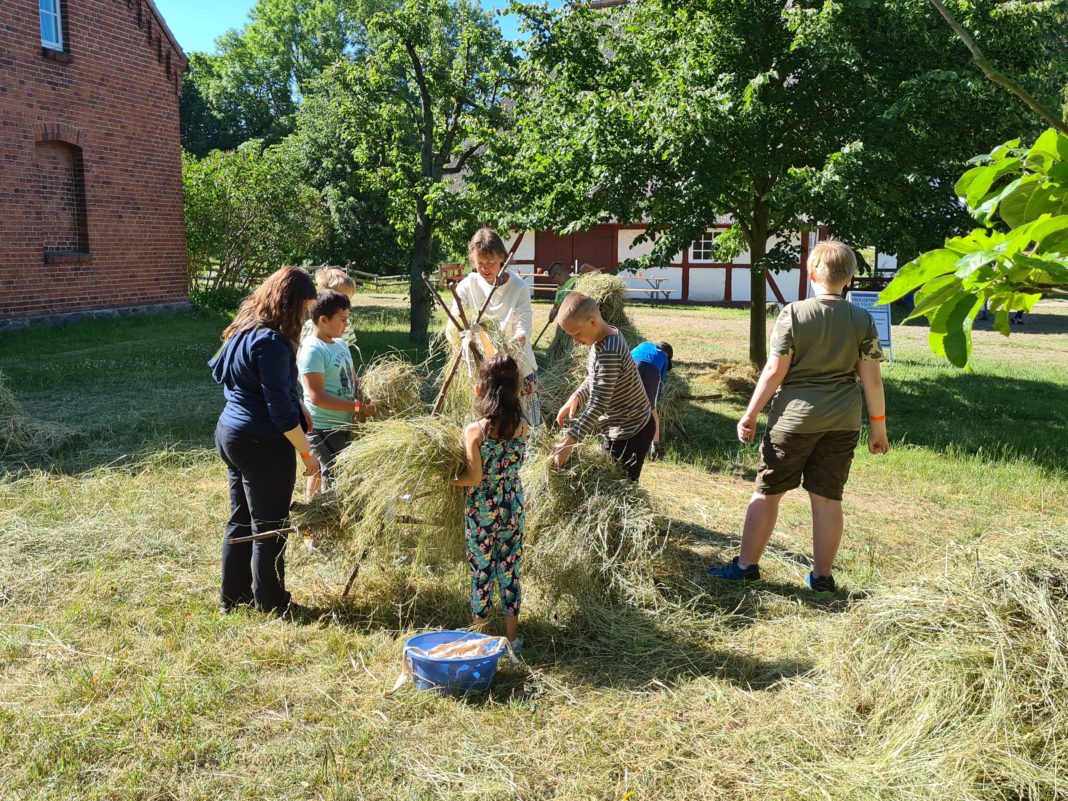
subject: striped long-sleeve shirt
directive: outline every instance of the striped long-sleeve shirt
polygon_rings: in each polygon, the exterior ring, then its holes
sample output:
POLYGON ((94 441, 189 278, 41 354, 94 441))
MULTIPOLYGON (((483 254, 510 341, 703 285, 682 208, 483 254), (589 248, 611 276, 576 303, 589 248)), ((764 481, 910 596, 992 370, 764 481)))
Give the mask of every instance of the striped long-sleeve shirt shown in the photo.
POLYGON ((626 341, 618 331, 614 329, 612 334, 590 348, 588 359, 588 374, 576 392, 585 406, 580 414, 576 417, 568 431, 570 436, 580 439, 598 429, 612 440, 628 439, 638 433, 648 421, 651 413, 649 401, 626 341))

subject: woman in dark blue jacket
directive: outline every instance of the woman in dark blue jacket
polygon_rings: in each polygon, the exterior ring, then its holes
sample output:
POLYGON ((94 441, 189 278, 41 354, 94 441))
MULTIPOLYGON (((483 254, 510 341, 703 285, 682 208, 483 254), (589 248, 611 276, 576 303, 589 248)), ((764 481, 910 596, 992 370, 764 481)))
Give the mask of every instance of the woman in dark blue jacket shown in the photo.
POLYGON ((305 434, 310 425, 299 395, 296 352, 301 327, 316 296, 315 285, 306 271, 290 267, 276 271, 243 303, 233 321, 223 333, 223 347, 209 363, 216 381, 223 385, 226 402, 215 432, 216 449, 228 468, 231 514, 225 529, 222 551, 221 606, 225 613, 245 603, 264 611, 284 612, 290 605, 290 594, 285 590, 284 567, 285 535, 232 545, 229 539, 286 528, 296 478, 295 449, 310 476, 320 470, 305 434))

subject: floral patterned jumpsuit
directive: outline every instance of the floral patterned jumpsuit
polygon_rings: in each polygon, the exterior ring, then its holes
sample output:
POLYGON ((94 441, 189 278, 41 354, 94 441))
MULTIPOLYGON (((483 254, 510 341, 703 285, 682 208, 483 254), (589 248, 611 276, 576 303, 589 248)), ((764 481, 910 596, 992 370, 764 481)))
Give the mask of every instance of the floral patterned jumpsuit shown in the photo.
POLYGON ((472 570, 471 606, 475 617, 484 618, 489 612, 493 581, 497 582, 502 605, 507 616, 518 616, 521 599, 519 562, 523 543, 524 515, 523 492, 519 472, 525 453, 526 445, 524 437, 502 440, 490 439, 482 427, 483 440, 480 449, 484 477, 479 485, 466 488, 465 528, 467 560, 472 570))

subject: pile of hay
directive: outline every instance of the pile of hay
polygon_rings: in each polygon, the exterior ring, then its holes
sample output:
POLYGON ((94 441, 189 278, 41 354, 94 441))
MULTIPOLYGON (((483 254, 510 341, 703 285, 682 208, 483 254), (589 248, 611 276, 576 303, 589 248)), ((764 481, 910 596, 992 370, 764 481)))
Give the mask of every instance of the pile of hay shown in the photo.
POLYGON ((727 362, 717 366, 711 377, 712 381, 730 395, 750 397, 755 388, 760 375, 760 369, 750 362, 741 363, 735 362, 727 362))
POLYGON ((983 555, 963 554, 906 587, 885 592, 857 604, 837 642, 829 644, 824 674, 835 684, 822 692, 828 708, 814 710, 809 718, 816 723, 805 737, 824 760, 788 777, 778 774, 780 797, 792 797, 863 798, 928 799, 933 787, 941 797, 957 799, 1051 799, 1064 797, 1068 772, 1068 551, 1068 535, 1059 531, 998 545, 983 555))
POLYGON ((49 453, 57 450, 72 439, 75 433, 72 429, 59 424, 36 420, 25 416, 22 407, 14 393, 7 386, 3 374, 0 372, 0 454, 17 453, 49 453))
MULTIPOLYGON (((625 312, 627 287, 623 279, 616 275, 597 273, 588 273, 580 276, 576 281, 574 291, 587 295, 597 301, 602 315, 606 322, 618 328, 630 347, 637 345, 643 338, 625 312)), ((585 355, 586 348, 575 345, 571 338, 561 329, 557 327, 552 341, 546 353, 547 364, 553 364, 562 359, 571 357, 574 351, 579 351, 579 355, 585 355)))
POLYGON ((426 413, 427 409, 422 397, 425 383, 420 367, 393 354, 377 358, 364 370, 360 380, 360 389, 364 399, 375 406, 379 418, 407 417, 426 413))
POLYGON ((336 481, 334 489, 340 526, 349 536, 348 545, 360 553, 368 546, 373 554, 389 559, 403 556, 421 564, 462 559, 464 552, 463 525, 464 494, 462 489, 450 486, 449 481, 459 473, 464 461, 462 432, 452 419, 425 417, 368 421, 362 426, 360 436, 338 456, 334 466, 336 481))
POLYGON ((660 601, 653 576, 657 561, 667 542, 645 489, 627 479, 621 469, 599 445, 588 441, 578 445, 565 469, 552 468, 552 439, 545 434, 531 440, 521 473, 526 501, 526 526, 524 548, 524 573, 549 598, 572 597, 582 605, 623 602, 639 606, 654 606, 660 601))

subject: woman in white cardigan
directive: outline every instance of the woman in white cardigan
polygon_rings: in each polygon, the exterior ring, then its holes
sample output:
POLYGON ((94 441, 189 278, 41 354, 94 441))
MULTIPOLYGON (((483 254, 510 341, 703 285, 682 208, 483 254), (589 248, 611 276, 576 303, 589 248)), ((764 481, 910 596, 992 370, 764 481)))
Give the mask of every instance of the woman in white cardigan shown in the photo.
MULTIPOLYGON (((529 289, 525 281, 507 270, 484 313, 497 320, 509 343, 508 352, 515 360, 524 379, 521 389, 521 402, 528 424, 533 427, 541 426, 540 400, 537 389, 537 365, 532 345, 532 309, 529 289)), ((478 230, 470 241, 468 248, 469 259, 474 270, 457 284, 457 294, 467 309, 479 310, 490 294, 495 280, 508 255, 504 242, 496 232, 489 227, 478 230)), ((454 302, 453 315, 458 311, 454 302)))

